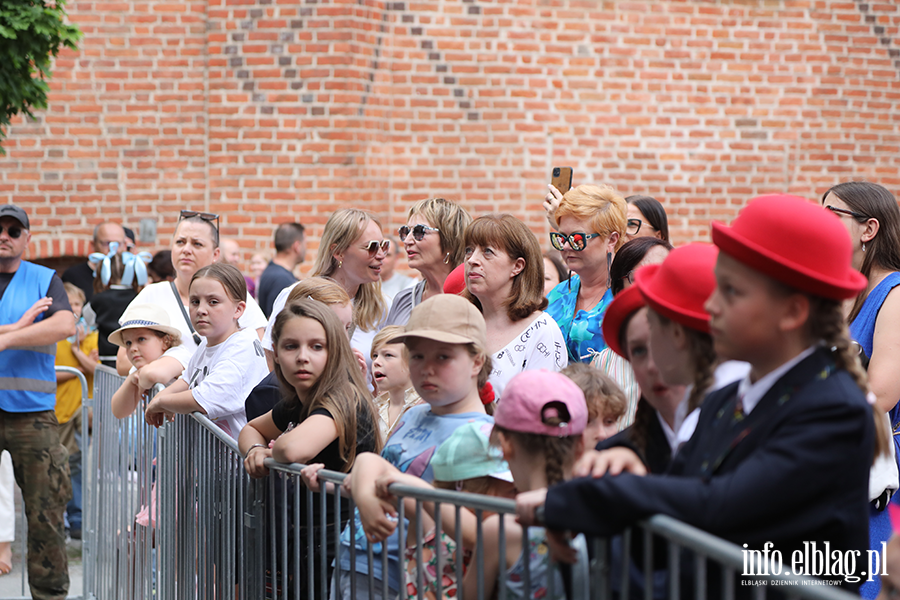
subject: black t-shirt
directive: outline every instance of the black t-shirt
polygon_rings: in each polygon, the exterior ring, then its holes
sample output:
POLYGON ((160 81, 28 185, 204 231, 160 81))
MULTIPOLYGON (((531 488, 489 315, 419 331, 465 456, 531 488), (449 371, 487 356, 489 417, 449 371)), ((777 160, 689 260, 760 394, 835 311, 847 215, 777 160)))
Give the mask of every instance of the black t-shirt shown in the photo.
POLYGON ((257 291, 257 299, 259 305, 267 319, 271 316, 274 302, 279 293, 284 289, 297 281, 290 271, 279 265, 271 261, 261 275, 257 291))
MULTIPOLYGON (((375 429, 376 425, 371 418, 371 413, 360 408, 357 413, 357 455, 364 452, 372 452, 376 451, 375 442, 375 429)), ((302 410, 302 405, 294 400, 291 406, 282 399, 272 410, 272 417, 275 425, 282 431, 287 430, 291 423, 299 424, 302 410)), ((323 463, 326 469, 337 471, 342 471, 345 465, 340 456, 339 440, 335 439, 315 457, 311 459, 310 463, 323 463)), ((331 412, 324 408, 320 408, 311 412, 309 416, 320 415, 333 419, 331 412)))
POLYGON ((62 275, 62 281, 66 283, 71 283, 82 290, 85 294, 86 298, 86 303, 91 301, 94 294, 93 283, 94 285, 94 272, 86 261, 72 266, 68 268, 62 275))
MULTIPOLYGON (((58 311, 63 310, 72 311, 71 306, 63 283, 58 276, 54 274, 49 285, 46 296, 51 298, 53 301, 50 307, 43 314, 43 319, 48 318, 58 311)), ((15 273, 0 273, 0 301, 5 293, 5 292, 15 273)))
POLYGON ((101 356, 116 356, 119 347, 109 342, 108 337, 112 332, 119 328, 119 320, 127 307, 138 294, 131 288, 126 289, 110 289, 97 294, 91 301, 91 307, 96 315, 96 321, 99 338, 98 343, 98 351, 101 356))

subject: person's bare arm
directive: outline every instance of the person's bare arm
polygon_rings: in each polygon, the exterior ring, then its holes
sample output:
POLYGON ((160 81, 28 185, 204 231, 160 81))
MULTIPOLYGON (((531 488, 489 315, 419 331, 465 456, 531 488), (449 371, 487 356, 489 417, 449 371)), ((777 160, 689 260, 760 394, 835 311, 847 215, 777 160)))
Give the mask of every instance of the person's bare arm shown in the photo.
POLYGON ((195 412, 207 414, 206 410, 194 399, 193 394, 186 381, 180 379, 155 396, 148 406, 145 412, 146 421, 150 424, 158 427, 162 425, 166 417, 170 417, 175 414, 189 414, 195 412))
POLYGON ((875 394, 877 407, 885 412, 890 411, 897 403, 900 396, 900 371, 897 370, 895 361, 900 352, 900 287, 895 287, 887 296, 878 314, 874 330, 872 354, 867 371, 870 390, 875 394))
POLYGON ((52 345, 66 338, 74 335, 76 331, 76 325, 74 315, 71 310, 59 310, 49 317, 16 330, 0 334, 0 351, 13 348, 52 345))
POLYGON ((97 359, 99 355, 96 351, 92 351, 90 355, 84 353, 77 344, 72 344, 72 350, 73 354, 78 362, 80 370, 87 375, 94 375, 98 363, 97 359))
POLYGON ((120 346, 116 355, 116 370, 119 376, 126 376, 129 372, 132 365, 127 357, 127 354, 125 348, 120 346))
POLYGON ((149 390, 155 385, 159 384, 166 385, 173 379, 181 375, 184 371, 184 367, 179 360, 171 356, 163 356, 151 362, 140 369, 140 374, 138 382, 140 388, 144 390, 149 390))
POLYGON ((141 392, 137 384, 138 374, 138 370, 129 375, 114 394, 111 401, 112 413, 118 419, 122 419, 132 414, 140 403, 141 397, 141 392))
POLYGON ((324 415, 311 415, 290 431, 278 437, 272 449, 272 457, 278 462, 290 464, 294 463, 305 464, 315 457, 338 437, 338 431, 333 419, 324 415))
POLYGON ((259 478, 267 476, 269 471, 264 464, 265 458, 272 458, 272 449, 268 447, 270 441, 275 439, 282 433, 274 423, 271 410, 265 414, 252 420, 242 429, 238 439, 238 446, 243 456, 245 456, 244 465, 247 472, 252 478, 259 478))

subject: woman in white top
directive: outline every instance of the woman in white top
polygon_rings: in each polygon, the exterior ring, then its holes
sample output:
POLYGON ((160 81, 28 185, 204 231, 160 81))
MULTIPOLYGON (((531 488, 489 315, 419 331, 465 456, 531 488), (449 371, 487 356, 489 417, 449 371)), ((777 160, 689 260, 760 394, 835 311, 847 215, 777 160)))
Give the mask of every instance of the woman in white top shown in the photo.
POLYGON ((544 266, 540 246, 534 235, 523 222, 508 214, 482 216, 473 221, 464 233, 466 289, 462 294, 481 310, 485 319, 489 352, 492 356, 492 370, 489 380, 498 399, 509 379, 521 371, 541 369, 558 371, 567 366, 568 360, 564 337, 554 319, 542 310, 548 306, 543 294, 544 266))
MULTIPOLYGON (((182 210, 172 239, 171 258, 175 273, 174 282, 165 281, 148 285, 139 293, 129 306, 141 304, 152 304, 163 308, 167 313, 170 324, 180 330, 183 346, 193 354, 203 338, 192 329, 188 310, 190 281, 197 271, 218 261, 220 257, 218 222, 218 215, 182 210)), ((261 337, 266 325, 266 319, 254 299, 247 293, 245 309, 238 322, 242 329, 255 329, 261 337)), ((120 375, 127 375, 131 365, 122 347, 117 353, 117 369, 120 375)))

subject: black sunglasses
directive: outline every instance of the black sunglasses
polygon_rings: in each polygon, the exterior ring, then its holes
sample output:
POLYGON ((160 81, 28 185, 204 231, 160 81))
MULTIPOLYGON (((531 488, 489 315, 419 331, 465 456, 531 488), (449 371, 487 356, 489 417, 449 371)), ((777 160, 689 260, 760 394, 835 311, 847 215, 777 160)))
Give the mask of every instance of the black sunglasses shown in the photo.
POLYGON ((380 248, 385 254, 389 251, 391 243, 390 240, 384 240, 380 241, 372 240, 367 243, 365 247, 369 254, 372 256, 376 255, 379 249, 380 248))
POLYGON ((405 225, 400 227, 398 231, 401 241, 406 239, 411 231, 415 241, 422 241, 428 231, 439 232, 439 229, 420 224, 416 224, 412 229, 405 225))
POLYGON ((0 235, 5 229, 10 238, 17 239, 21 237, 23 231, 22 227, 16 225, 12 225, 5 228, 0 224, 0 235))
POLYGON ((838 215, 847 215, 852 217, 856 219, 864 221, 872 218, 867 215, 849 210, 838 208, 831 205, 826 205, 825 208, 838 215))
POLYGON ((563 251, 566 241, 572 250, 577 251, 582 251, 586 246, 588 240, 596 237, 600 237, 599 233, 588 234, 581 232, 577 232, 567 235, 557 232, 550 232, 551 245, 557 250, 563 251))
POLYGON ((217 233, 219 230, 219 214, 194 211, 190 210, 181 210, 180 213, 179 221, 192 218, 197 217, 205 221, 214 223, 217 233))

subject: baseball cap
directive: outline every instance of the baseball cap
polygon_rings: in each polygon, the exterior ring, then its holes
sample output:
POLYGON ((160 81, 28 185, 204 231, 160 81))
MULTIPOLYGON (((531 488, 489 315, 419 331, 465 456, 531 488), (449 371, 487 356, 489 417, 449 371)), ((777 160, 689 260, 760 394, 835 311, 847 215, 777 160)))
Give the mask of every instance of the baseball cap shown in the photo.
POLYGON ((132 329, 145 328, 172 335, 180 341, 181 333, 177 328, 171 326, 167 312, 158 306, 150 304, 133 304, 127 308, 120 320, 120 328, 112 332, 108 337, 109 342, 118 346, 125 346, 122 337, 122 332, 132 329))
POLYGON ((13 218, 19 221, 22 226, 27 230, 30 230, 30 225, 28 217, 25 211, 16 205, 8 204, 0 207, 0 217, 4 217, 4 216, 13 218))
POLYGON ((471 422, 460 427, 439 446, 431 461, 435 480, 447 482, 460 481, 487 476, 511 482, 512 476, 500 450, 489 443, 492 424, 471 422))
POLYGON ((414 308, 402 334, 391 339, 386 343, 401 343, 413 337, 454 344, 473 344, 482 349, 486 348, 486 328, 484 319, 480 311, 470 302, 460 296, 449 294, 441 294, 426 300, 414 308))
POLYGON ((560 437, 580 435, 586 427, 588 414, 584 393, 571 379, 559 373, 545 370, 523 371, 514 376, 506 385, 496 408, 494 418, 496 425, 509 430, 518 432, 560 437), (553 423, 551 419, 557 419, 558 423, 553 423))

